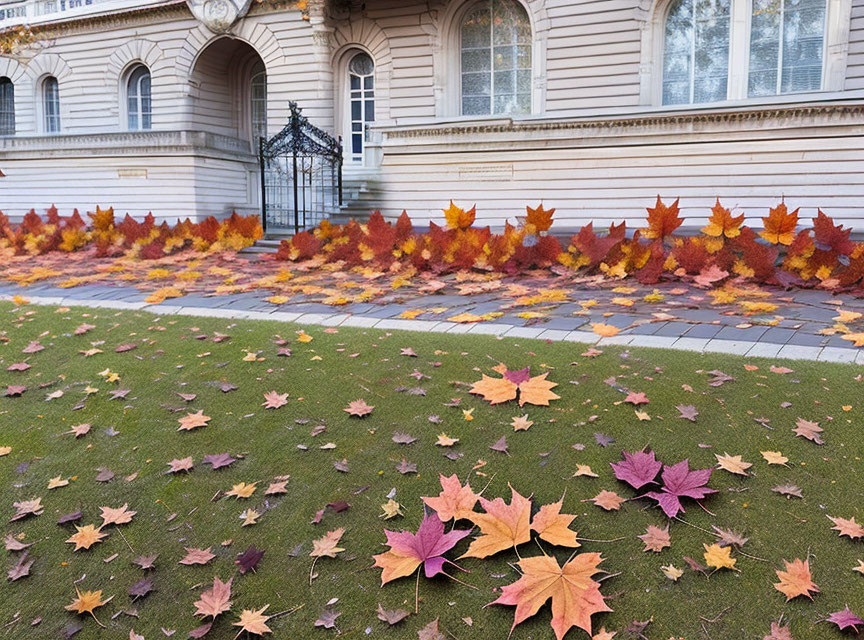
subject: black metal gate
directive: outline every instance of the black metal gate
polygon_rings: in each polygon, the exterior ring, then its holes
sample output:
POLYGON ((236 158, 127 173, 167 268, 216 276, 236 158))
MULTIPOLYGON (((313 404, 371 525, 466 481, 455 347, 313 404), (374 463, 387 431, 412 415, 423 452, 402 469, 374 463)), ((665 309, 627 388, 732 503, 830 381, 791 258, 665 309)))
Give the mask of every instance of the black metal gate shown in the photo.
POLYGON ((295 233, 313 227, 337 211, 342 202, 342 139, 337 139, 310 124, 307 118, 301 115, 301 110, 295 102, 290 102, 290 120, 282 131, 269 140, 259 138, 259 155, 261 182, 262 225, 265 231, 280 231, 295 233))

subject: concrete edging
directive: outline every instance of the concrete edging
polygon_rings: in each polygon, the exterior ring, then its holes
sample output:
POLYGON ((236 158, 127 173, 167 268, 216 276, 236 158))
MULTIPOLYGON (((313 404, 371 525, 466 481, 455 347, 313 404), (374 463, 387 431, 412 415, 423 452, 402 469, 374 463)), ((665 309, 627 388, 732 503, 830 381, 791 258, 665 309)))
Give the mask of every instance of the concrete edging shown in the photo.
MULTIPOLYGON (((185 306, 167 303, 155 304, 109 300, 86 300, 72 298, 29 296, 28 303, 36 305, 78 307, 139 311, 165 316, 171 315, 231 319, 276 321, 327 327, 346 327, 492 336, 576 343, 601 347, 611 345, 668 349, 696 352, 796 360, 857 364, 864 364, 864 349, 852 348, 785 345, 764 342, 646 335, 623 335, 602 338, 590 332, 547 329, 540 327, 516 327, 501 323, 458 324, 453 322, 383 318, 334 312, 334 314, 249 311, 185 306)), ((13 296, 0 294, 0 300, 13 301, 13 296)))

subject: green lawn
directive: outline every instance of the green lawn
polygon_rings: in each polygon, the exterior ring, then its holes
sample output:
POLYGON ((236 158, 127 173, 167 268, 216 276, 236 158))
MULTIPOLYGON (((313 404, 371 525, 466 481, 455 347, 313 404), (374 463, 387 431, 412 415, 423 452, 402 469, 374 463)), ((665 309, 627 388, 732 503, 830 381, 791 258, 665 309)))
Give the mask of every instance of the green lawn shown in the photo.
MULTIPOLYGON (((509 496, 508 483, 538 506, 564 497, 564 512, 578 514, 573 526, 585 540, 580 551, 602 552, 609 577, 601 588, 614 613, 594 615, 595 629, 623 630, 631 621, 653 621, 645 632, 649 639, 761 639, 781 614, 797 639, 843 638, 824 618, 847 605, 864 616, 864 576, 852 570, 864 556, 864 542, 838 537, 826 515, 864 520, 864 405, 858 367, 697 355, 671 351, 606 348, 595 359, 582 356, 585 346, 537 341, 309 327, 310 342, 298 342, 294 325, 24 306, 0 303, 0 446, 13 448, 0 462, 2 534, 23 535, 35 560, 29 577, 1 584, 0 628, 7 637, 56 638, 77 618, 64 610, 79 589, 100 589, 114 600, 95 612, 108 631, 84 616, 78 638, 127 638, 131 628, 149 640, 164 637, 161 627, 183 639, 198 624, 192 604, 214 576, 233 579, 233 610, 219 618, 207 638, 234 638, 240 609, 270 605, 268 614, 303 608, 270 621, 275 637, 416 638, 416 630, 437 617, 448 639, 506 638, 515 608, 483 606, 497 597, 495 590, 516 580, 514 551, 459 562, 473 590, 442 577, 420 582, 419 615, 413 615, 415 581, 411 577, 380 587, 380 572, 371 556, 384 550, 384 528, 416 530, 423 516, 422 496, 438 495, 438 473, 455 474, 489 497, 509 496), (669 464, 689 457, 692 469, 712 466, 725 451, 753 464, 748 478, 715 469, 709 485, 720 491, 699 504, 689 500, 682 522, 671 522, 671 549, 647 554, 637 536, 668 519, 647 499, 627 501, 618 512, 606 512, 588 501, 605 488, 631 499, 639 494, 615 478, 608 463, 647 445, 669 464), (547 370, 561 398, 547 407, 490 406, 467 388, 502 360, 511 370, 531 366, 533 375, 547 370), (82 510, 81 524, 100 524, 100 506, 118 507, 127 502, 138 515, 89 550, 74 551, 65 541, 75 529, 56 522, 60 515, 82 510), (712 544, 711 525, 737 530, 751 539, 736 556, 739 571, 721 570, 708 577, 688 569, 683 556, 703 562, 703 543, 712 544), (784 559, 808 558, 821 594, 788 602, 772 585, 784 559), (309 586, 312 540, 343 526, 342 555, 317 561, 318 578, 309 586), (133 603, 126 590, 147 574, 130 562, 139 554, 159 554, 152 574, 155 591, 133 603), (235 557, 251 545, 266 551, 255 573, 235 574, 235 557), (819 422, 824 429, 824 447, 792 434, 798 417, 819 422), (212 547, 217 557, 206 566, 179 566, 185 547, 212 547), (45 513, 12 523, 13 502, 41 497, 45 513), (376 617, 376 605, 412 610, 412 615, 393 629, 376 617), (178 433, 178 418, 200 409, 211 418, 208 427, 178 433), (649 421, 640 421, 620 388, 647 393, 649 421), (338 597, 336 631, 312 627, 327 602, 338 597), (239 482, 260 483, 248 501, 219 496, 239 482), (405 515, 386 522, 378 516, 392 489, 405 515), (228 452, 239 460, 216 472, 202 462, 204 455, 228 452), (190 455, 196 463, 190 474, 166 475, 168 461, 190 455), (276 410, 263 409, 264 392, 289 393, 288 405, 276 410), (361 421, 342 410, 359 398, 376 408, 361 421), (275 476, 291 474, 285 496, 263 496, 275 476), (338 500, 351 507, 311 525, 317 511, 338 500), (768 466, 759 451, 780 451, 790 459, 788 466, 768 466), (256 525, 241 528, 240 513, 250 507, 264 513, 256 525), (771 490, 786 483, 799 486, 805 497, 788 499, 771 490), (526 412, 534 423, 528 431, 514 432, 510 420, 526 412), (700 414, 694 424, 681 418, 675 405, 695 405, 700 414), (670 563, 686 572, 675 584, 659 568, 670 563), (720 386, 708 385, 715 368, 736 378, 720 386), (402 475, 395 468, 403 458, 417 464, 417 474, 402 475), (64 432, 81 423, 91 423, 90 433, 78 439, 64 432), (441 432, 460 440, 451 450, 434 445, 441 432), (577 464, 588 464, 600 477, 572 477, 577 464), (277 335, 289 341, 291 357, 277 357, 277 335), (7 385, 27 385, 21 397, 1 397, 7 385), (392 441, 394 430, 419 439, 409 446, 392 441), (46 349, 28 356, 21 351, 37 338, 46 349), (510 455, 489 449, 504 434, 510 455), (59 475, 70 485, 48 491, 48 481, 59 475), (607 448, 595 443, 595 432, 616 439, 607 448), (107 484, 95 480, 103 467, 116 474, 107 484), (9 372, 7 366, 27 360, 30 370, 9 372), (793 373, 771 373, 771 364, 789 366, 793 373), (130 389, 125 399, 109 399, 115 389, 130 389), (107 369, 120 377, 111 383, 98 374, 107 369), (73 335, 82 322, 96 327, 81 335, 73 335), (117 354, 115 347, 136 343, 136 349, 117 354), (349 472, 339 472, 333 463, 345 459, 349 472), (260 361, 244 361, 247 350, 259 354, 260 361), (237 385, 235 391, 222 392, 221 382, 237 385), (176 392, 198 396, 187 404, 176 392), (463 409, 473 409, 473 420, 464 420, 463 409), (232 336, 214 343, 215 332, 232 336), (410 346, 419 357, 400 354, 410 346), (119 612, 137 609, 137 619, 119 612)), ((553 638, 547 606, 513 632, 513 640, 553 638)), ((540 553, 534 542, 519 548, 522 555, 540 553)), ((5 553, 4 570, 14 565, 19 554, 5 553)), ((570 550, 542 547, 565 561, 570 550)), ((471 539, 465 539, 449 557, 463 554, 471 539)), ((576 628, 566 638, 588 637, 576 628)))

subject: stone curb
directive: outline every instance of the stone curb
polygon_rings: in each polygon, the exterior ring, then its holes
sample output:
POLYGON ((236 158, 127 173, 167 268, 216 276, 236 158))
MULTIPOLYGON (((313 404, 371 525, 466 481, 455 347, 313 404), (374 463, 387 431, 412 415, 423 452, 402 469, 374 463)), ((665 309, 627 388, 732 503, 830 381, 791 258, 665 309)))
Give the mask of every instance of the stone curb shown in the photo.
MULTIPOLYGON (((143 311, 152 314, 284 322, 327 327, 348 327, 458 334, 481 335, 575 343, 599 346, 616 345, 757 357, 853 364, 864 364, 864 349, 851 348, 784 345, 762 342, 645 335, 624 335, 602 338, 590 332, 547 329, 540 327, 517 327, 499 323, 460 324, 444 321, 413 320, 375 317, 340 313, 307 313, 248 311, 214 308, 190 307, 174 304, 153 304, 112 300, 91 300, 71 298, 28 296, 29 304, 51 306, 70 306, 120 310, 143 311)), ((2 294, 0 300, 12 301, 13 296, 2 294)))

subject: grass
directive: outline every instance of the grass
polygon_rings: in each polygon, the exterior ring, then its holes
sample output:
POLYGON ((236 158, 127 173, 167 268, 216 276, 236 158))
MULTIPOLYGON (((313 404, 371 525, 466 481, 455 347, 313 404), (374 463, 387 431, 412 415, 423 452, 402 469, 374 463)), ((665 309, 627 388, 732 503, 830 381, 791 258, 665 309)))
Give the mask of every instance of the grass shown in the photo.
MULTIPOLYGON (((312 342, 296 342, 296 326, 92 310, 0 305, 0 386, 19 383, 30 388, 21 398, 0 398, 0 444, 13 450, 0 460, 1 514, 4 524, 14 513, 13 502, 43 496, 44 515, 3 525, 2 533, 24 534, 35 560, 30 576, 2 586, 0 630, 10 637, 55 637, 76 618, 62 609, 79 589, 100 589, 114 600, 96 611, 108 632, 86 617, 77 638, 127 637, 131 627, 150 640, 173 628, 180 639, 199 624, 192 604, 211 579, 235 575, 234 558, 251 544, 267 551, 254 573, 234 576, 234 608, 215 623, 209 638, 234 638, 239 610, 270 605, 269 614, 303 607, 271 621, 275 637, 334 637, 337 631, 312 628, 327 602, 336 599, 338 633, 347 638, 410 638, 436 616, 449 639, 506 638, 512 624, 513 607, 483 607, 498 596, 492 591, 515 580, 514 552, 460 563, 475 591, 444 578, 420 581, 420 611, 392 629, 376 618, 375 607, 413 609, 415 581, 408 578, 380 587, 380 570, 372 568, 372 555, 383 550, 384 528, 415 530, 423 516, 421 496, 438 494, 438 472, 468 478, 489 497, 509 496, 508 483, 540 505, 561 498, 582 538, 609 542, 584 542, 581 550, 602 552, 610 577, 601 587, 614 613, 593 616, 595 626, 619 631, 635 620, 650 621, 649 638, 757 639, 768 633, 771 620, 788 621, 796 638, 823 639, 842 637, 824 618, 848 604, 863 616, 864 577, 851 570, 864 555, 864 543, 838 537, 826 515, 864 520, 864 412, 858 368, 847 365, 784 363, 666 351, 605 348, 599 358, 582 357, 582 345, 474 337, 306 327, 312 342), (644 553, 638 535, 667 518, 646 500, 628 501, 619 512, 606 512, 587 501, 605 488, 630 498, 638 495, 613 477, 609 463, 648 444, 667 463, 690 457, 694 469, 714 465, 715 453, 741 455, 753 465, 747 478, 716 470, 709 484, 720 492, 704 501, 704 510, 691 500, 682 521, 671 524, 672 547, 658 554, 644 553), (467 392, 467 385, 499 362, 549 372, 562 398, 548 407, 491 406, 467 392), (712 525, 735 529, 751 538, 737 558, 737 569, 705 576, 688 570, 676 584, 662 576, 661 564, 685 568, 684 555, 700 560, 712 525), (75 552, 64 541, 75 529, 55 524, 59 515, 82 509, 82 524, 99 524, 99 507, 127 503, 138 515, 91 550, 75 552), (772 585, 784 559, 808 558, 821 594, 788 602, 772 585), (312 540, 342 526, 344 554, 316 562, 317 579, 309 586, 312 540), (153 593, 133 603, 126 590, 145 574, 130 562, 137 554, 157 554, 153 593), (619 386, 648 393, 650 421, 639 421, 622 393, 604 381, 615 375, 619 386), (823 447, 793 435, 797 417, 819 421, 825 430, 823 447), (186 547, 212 547, 218 557, 206 566, 178 566, 186 547), (178 433, 177 420, 187 409, 211 416, 209 427, 178 433), (238 482, 257 482, 260 487, 249 501, 217 497, 238 482), (243 458, 216 472, 201 463, 204 455, 224 452, 243 458), (191 474, 165 475, 167 461, 189 455, 196 461, 191 474), (376 409, 364 420, 349 417, 342 408, 361 397, 376 409), (392 490, 406 515, 386 522, 378 517, 392 490), (277 410, 262 409, 264 392, 289 392, 289 404, 277 410), (290 473, 287 495, 264 498, 268 481, 290 473), (441 431, 460 440, 454 462, 434 442, 441 431), (341 499, 352 506, 311 525, 315 512, 341 499), (789 482, 802 488, 804 499, 786 499, 770 489, 789 482), (777 449, 790 459, 788 467, 767 465, 759 453, 777 449), (240 513, 249 506, 265 512, 256 526, 241 527, 240 513), (681 419, 675 406, 694 404, 700 414, 695 424, 681 419), (706 372, 718 368, 736 380, 713 388, 706 372), (534 426, 514 434, 510 419, 527 412, 534 426), (90 433, 77 440, 63 433, 83 421, 93 424, 90 433), (276 335, 291 340, 292 357, 276 357, 276 335), (417 464, 417 475, 400 475, 395 466, 404 458, 417 464), (590 465, 600 478, 572 477, 577 463, 590 465), (397 429, 420 439, 409 446, 390 440, 397 429), (50 477, 75 477, 67 487, 47 491, 50 477), (36 338, 47 348, 28 357, 20 351, 36 338), (224 343, 194 339, 216 331, 232 336, 224 343), (26 359, 33 366, 25 372, 7 372, 8 365, 26 359), (109 400, 111 388, 131 388, 126 400, 109 400), (117 474, 108 484, 94 480, 103 466, 117 474), (506 434, 509 456, 488 448, 506 434), (786 364, 796 371, 785 375, 769 372, 770 364, 786 364), (595 443, 595 431, 617 440, 606 448, 595 443), (98 374, 107 368, 121 376, 109 384, 98 374), (82 336, 72 334, 84 321, 97 327, 82 336), (425 396, 399 392, 399 387, 423 387, 425 396), (341 474, 332 464, 345 458, 351 471, 341 474), (138 343, 134 351, 115 353, 117 345, 138 343), (223 380, 239 387, 225 394, 217 386, 223 380), (175 392, 198 394, 188 406, 175 392), (244 362, 247 351, 259 353, 262 361, 244 362), (78 408, 88 385, 98 389, 78 408), (44 396, 58 389, 65 395, 49 402, 44 396), (79 352, 93 347, 103 351, 88 358, 79 352), (419 381, 409 375, 416 369, 431 377, 419 381), (443 406, 453 398, 462 399, 459 408, 443 406), (464 420, 462 409, 473 409, 473 421, 464 420), (136 618, 117 612, 137 608, 136 618), (419 357, 400 355, 409 346, 419 357)), ((512 633, 513 640, 552 638, 547 607, 512 633)), ((522 555, 540 553, 532 542, 520 548, 522 555)), ((570 551, 543 546, 563 561, 570 551)), ((587 637, 576 628, 567 637, 587 637)))

